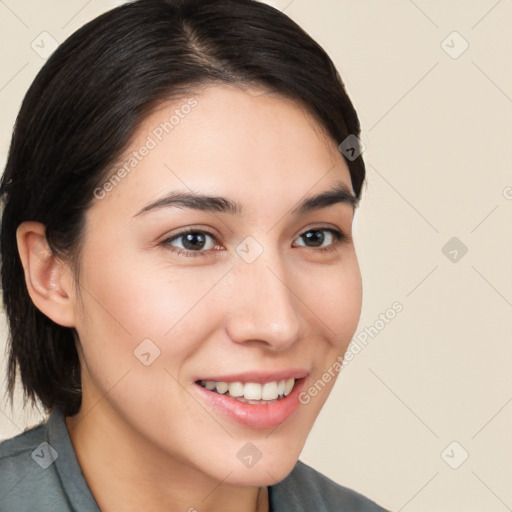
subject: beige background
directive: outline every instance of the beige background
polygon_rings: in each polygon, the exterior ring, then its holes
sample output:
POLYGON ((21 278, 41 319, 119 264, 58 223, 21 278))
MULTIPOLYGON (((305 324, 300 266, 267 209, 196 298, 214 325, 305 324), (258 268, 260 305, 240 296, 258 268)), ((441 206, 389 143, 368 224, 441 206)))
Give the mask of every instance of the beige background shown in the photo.
MULTIPOLYGON (((303 450, 302 459, 338 482, 362 492, 394 511, 419 512, 433 511, 496 512, 512 510, 512 175, 512 128, 511 1, 356 0, 350 1, 276 0, 273 4, 284 10, 324 46, 337 65, 361 118, 369 183, 356 222, 356 243, 364 281, 364 304, 358 333, 371 326, 397 300, 404 309, 380 331, 343 371, 303 450), (449 253, 454 248, 442 249, 453 236, 468 249, 465 255, 449 253), (457 470, 450 467, 459 464, 467 451, 469 457, 457 470)), ((0 6, 2 56, 0 84, 0 153, 3 168, 13 122, 25 91, 44 61, 30 46, 46 31, 59 43, 84 23, 117 3, 100 0, 2 0, 0 6)), ((13 416, 0 401, 0 437, 10 437, 38 421, 38 415, 19 409, 13 416)), ((1 381, 5 374, 5 360, 1 359, 1 381)), ((0 348, 3 353, 5 328, 0 348)))

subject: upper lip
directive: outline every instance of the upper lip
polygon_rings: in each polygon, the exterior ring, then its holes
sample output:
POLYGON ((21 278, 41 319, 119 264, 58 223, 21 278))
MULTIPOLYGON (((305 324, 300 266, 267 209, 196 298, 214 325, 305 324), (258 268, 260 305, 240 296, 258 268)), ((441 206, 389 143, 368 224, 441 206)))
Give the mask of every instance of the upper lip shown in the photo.
POLYGON ((217 375, 205 377, 201 377, 195 381, 203 380, 208 381, 224 382, 228 383, 232 382, 255 383, 264 383, 276 381, 287 380, 293 378, 297 380, 306 376, 310 373, 304 369, 291 368, 272 372, 254 371, 249 371, 235 374, 223 375, 217 375))

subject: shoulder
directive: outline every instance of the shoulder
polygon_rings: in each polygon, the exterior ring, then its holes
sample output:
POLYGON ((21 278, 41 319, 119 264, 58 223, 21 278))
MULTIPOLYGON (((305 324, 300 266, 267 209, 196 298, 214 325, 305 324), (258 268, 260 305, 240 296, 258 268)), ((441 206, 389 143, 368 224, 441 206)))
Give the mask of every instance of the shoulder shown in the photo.
POLYGON ((14 469, 20 466, 20 464, 31 459, 32 453, 36 447, 46 439, 46 420, 37 425, 27 429, 23 432, 13 437, 0 442, 0 473, 9 468, 14 469))
POLYGON ((37 470, 41 468, 41 462, 44 466, 45 459, 46 423, 47 422, 43 422, 9 439, 0 442, 0 496, 3 498, 9 494, 14 494, 25 487, 24 483, 30 480, 33 484, 36 479, 44 474, 37 470))
POLYGON ((296 510, 298 505, 305 510, 314 510, 320 512, 342 511, 351 512, 387 512, 386 510, 364 496, 353 490, 340 485, 299 460, 292 471, 285 479, 270 487, 270 493, 273 512, 284 512, 296 510))
POLYGON ((52 510, 59 511, 69 510, 63 501, 60 492, 60 480, 53 463, 58 456, 57 451, 48 443, 48 434, 47 419, 42 422, 9 439, 0 442, 0 496, 1 510, 15 510, 21 512, 32 510, 52 510))

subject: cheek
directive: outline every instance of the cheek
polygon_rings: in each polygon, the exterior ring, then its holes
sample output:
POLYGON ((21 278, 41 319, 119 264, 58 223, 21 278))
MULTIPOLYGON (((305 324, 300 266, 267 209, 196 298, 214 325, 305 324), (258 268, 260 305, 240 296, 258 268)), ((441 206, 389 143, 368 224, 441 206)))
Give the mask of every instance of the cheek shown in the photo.
POLYGON ((205 306, 212 297, 215 285, 223 276, 225 269, 212 269, 206 270, 164 267, 161 263, 149 266, 136 257, 131 260, 127 257, 114 260, 103 258, 104 264, 96 266, 92 265, 85 269, 82 291, 85 308, 79 331, 81 338, 91 346, 89 351, 96 360, 96 354, 103 354, 99 361, 103 365, 114 359, 118 362, 133 363, 134 351, 145 340, 150 340, 155 345, 154 352, 172 356, 164 359, 168 362, 177 362, 189 352, 195 351, 195 342, 206 337, 210 326, 211 310, 205 306))
POLYGON ((355 253, 347 255, 339 265, 335 265, 315 268, 306 273, 307 278, 297 280, 298 295, 307 306, 312 316, 310 322, 314 322, 326 340, 339 351, 348 345, 357 327, 361 311, 362 299, 362 287, 360 271, 355 253))
POLYGON ((207 293, 223 275, 217 271, 203 272, 202 276, 182 269, 142 268, 127 260, 119 259, 101 266, 90 267, 84 275, 83 299, 85 307, 78 330, 85 360, 85 384, 88 388, 88 398, 91 405, 108 393, 109 401, 120 414, 141 430, 145 430, 148 438, 171 422, 173 407, 163 407, 161 403, 178 404, 183 415, 197 415, 196 404, 190 400, 176 380, 181 380, 181 373, 187 361, 210 335, 212 323, 207 301, 212 297, 207 293), (141 423, 140 410, 146 411, 147 426, 141 423))

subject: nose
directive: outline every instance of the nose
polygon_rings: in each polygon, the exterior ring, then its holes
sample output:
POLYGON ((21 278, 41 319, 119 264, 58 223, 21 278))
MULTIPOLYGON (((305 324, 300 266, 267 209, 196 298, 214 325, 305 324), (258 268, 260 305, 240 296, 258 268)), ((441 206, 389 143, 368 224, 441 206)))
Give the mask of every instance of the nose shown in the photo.
POLYGON ((263 344, 268 350, 277 351, 282 351, 292 346, 300 337, 301 318, 299 309, 301 302, 294 292, 292 284, 285 269, 276 258, 265 258, 261 255, 256 261, 249 264, 241 260, 232 271, 229 284, 229 302, 226 329, 231 339, 236 343, 253 344, 263 344))

